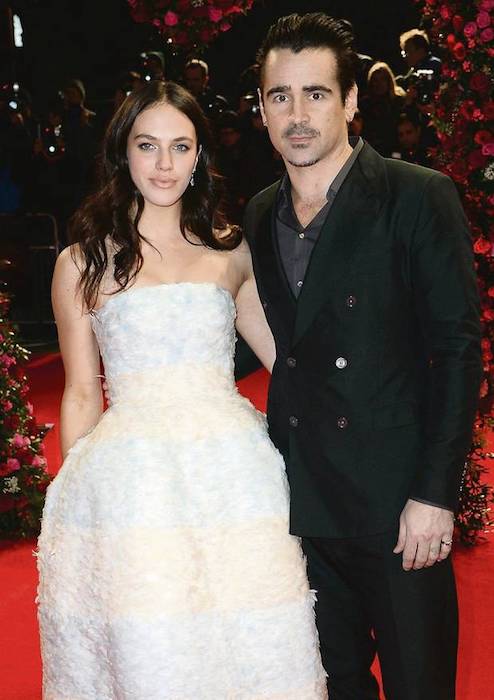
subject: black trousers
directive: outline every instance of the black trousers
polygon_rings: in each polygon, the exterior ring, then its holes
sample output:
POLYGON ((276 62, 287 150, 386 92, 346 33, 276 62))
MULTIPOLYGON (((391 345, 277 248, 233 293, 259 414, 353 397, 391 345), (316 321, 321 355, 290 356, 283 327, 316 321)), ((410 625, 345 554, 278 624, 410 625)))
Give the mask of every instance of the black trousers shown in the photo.
POLYGON ((329 676, 328 685, 330 700, 377 700, 379 696, 377 682, 369 670, 377 651, 381 667, 386 700, 454 700, 458 630, 458 616, 455 581, 450 559, 421 570, 405 572, 402 568, 402 556, 393 554, 398 532, 389 532, 378 535, 348 539, 303 538, 302 543, 307 557, 310 585, 317 591, 316 618, 320 639, 323 664, 329 676))

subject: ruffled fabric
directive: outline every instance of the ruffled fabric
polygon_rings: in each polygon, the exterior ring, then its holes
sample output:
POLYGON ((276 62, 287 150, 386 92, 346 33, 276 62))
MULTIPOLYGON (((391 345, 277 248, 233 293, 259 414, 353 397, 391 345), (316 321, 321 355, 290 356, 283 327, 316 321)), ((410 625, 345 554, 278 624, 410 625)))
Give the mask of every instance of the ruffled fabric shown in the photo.
POLYGON ((264 416, 236 392, 233 375, 235 305, 228 291, 211 284, 181 284, 131 289, 111 298, 92 320, 102 354, 113 403, 93 430, 75 443, 47 494, 38 552, 40 580, 38 596, 44 676, 44 700, 320 700, 327 697, 314 620, 314 594, 309 589, 299 539, 288 535, 288 487, 283 461, 268 438, 264 416))

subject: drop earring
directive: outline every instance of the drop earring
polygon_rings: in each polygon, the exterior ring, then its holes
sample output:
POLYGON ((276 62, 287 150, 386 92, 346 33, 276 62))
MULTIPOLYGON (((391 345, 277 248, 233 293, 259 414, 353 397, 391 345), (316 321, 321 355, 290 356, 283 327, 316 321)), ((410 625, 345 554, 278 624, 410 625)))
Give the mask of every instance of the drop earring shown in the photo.
POLYGON ((191 187, 194 187, 195 183, 194 178, 194 172, 196 171, 193 171, 191 175, 189 183, 191 187))

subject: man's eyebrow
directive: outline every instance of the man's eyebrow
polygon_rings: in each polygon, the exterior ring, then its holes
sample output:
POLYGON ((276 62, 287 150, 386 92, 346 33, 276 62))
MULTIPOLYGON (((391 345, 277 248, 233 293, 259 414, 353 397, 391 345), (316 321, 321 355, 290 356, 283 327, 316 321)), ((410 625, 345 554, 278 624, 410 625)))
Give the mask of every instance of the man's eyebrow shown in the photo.
POLYGON ((291 90, 291 86, 287 85, 279 85, 271 88, 267 91, 266 96, 268 97, 276 93, 285 93, 290 91, 291 90))
POLYGON ((330 87, 320 84, 315 84, 313 85, 309 85, 302 88, 304 92, 322 92, 331 93, 332 91, 330 87))

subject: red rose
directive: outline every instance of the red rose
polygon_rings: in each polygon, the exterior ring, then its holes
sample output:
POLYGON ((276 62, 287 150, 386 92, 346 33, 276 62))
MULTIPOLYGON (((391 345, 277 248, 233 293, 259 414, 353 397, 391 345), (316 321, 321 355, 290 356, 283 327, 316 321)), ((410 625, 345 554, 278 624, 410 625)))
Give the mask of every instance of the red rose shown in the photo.
POLYGON ((466 50, 464 44, 460 42, 458 42, 454 45, 453 49, 453 53, 456 59, 459 60, 463 61, 465 59, 466 55, 466 50))
POLYGON ((492 135, 489 131, 484 129, 479 131, 475 133, 474 139, 475 143, 479 145, 483 145, 492 141, 493 140, 493 136, 492 135))
POLYGON ((475 103, 471 100, 466 100, 459 106, 459 111, 460 115, 469 121, 473 118, 473 114, 475 107, 475 103))
POLYGON ((485 93, 489 91, 490 81, 488 77, 484 72, 478 72, 473 74, 469 82, 470 88, 475 91, 481 93, 485 93))
POLYGON ((484 379, 481 384, 480 388, 479 395, 480 398, 484 398, 488 393, 488 387, 489 389, 488 383, 486 379, 484 379))
POLYGON ((443 20, 448 20, 451 18, 452 14, 451 9, 446 5, 442 5, 439 9, 440 14, 443 20))
MULTIPOLYGON (((488 254, 491 250, 492 246, 491 242, 480 236, 475 242, 473 248, 475 253, 484 255, 488 254)), ((493 319, 494 317, 494 311, 493 313, 493 319)), ((489 311, 491 310, 486 310, 489 311)))
POLYGON ((460 32, 463 26, 464 22, 463 18, 459 15, 455 15, 452 20, 452 22, 456 32, 460 32))

